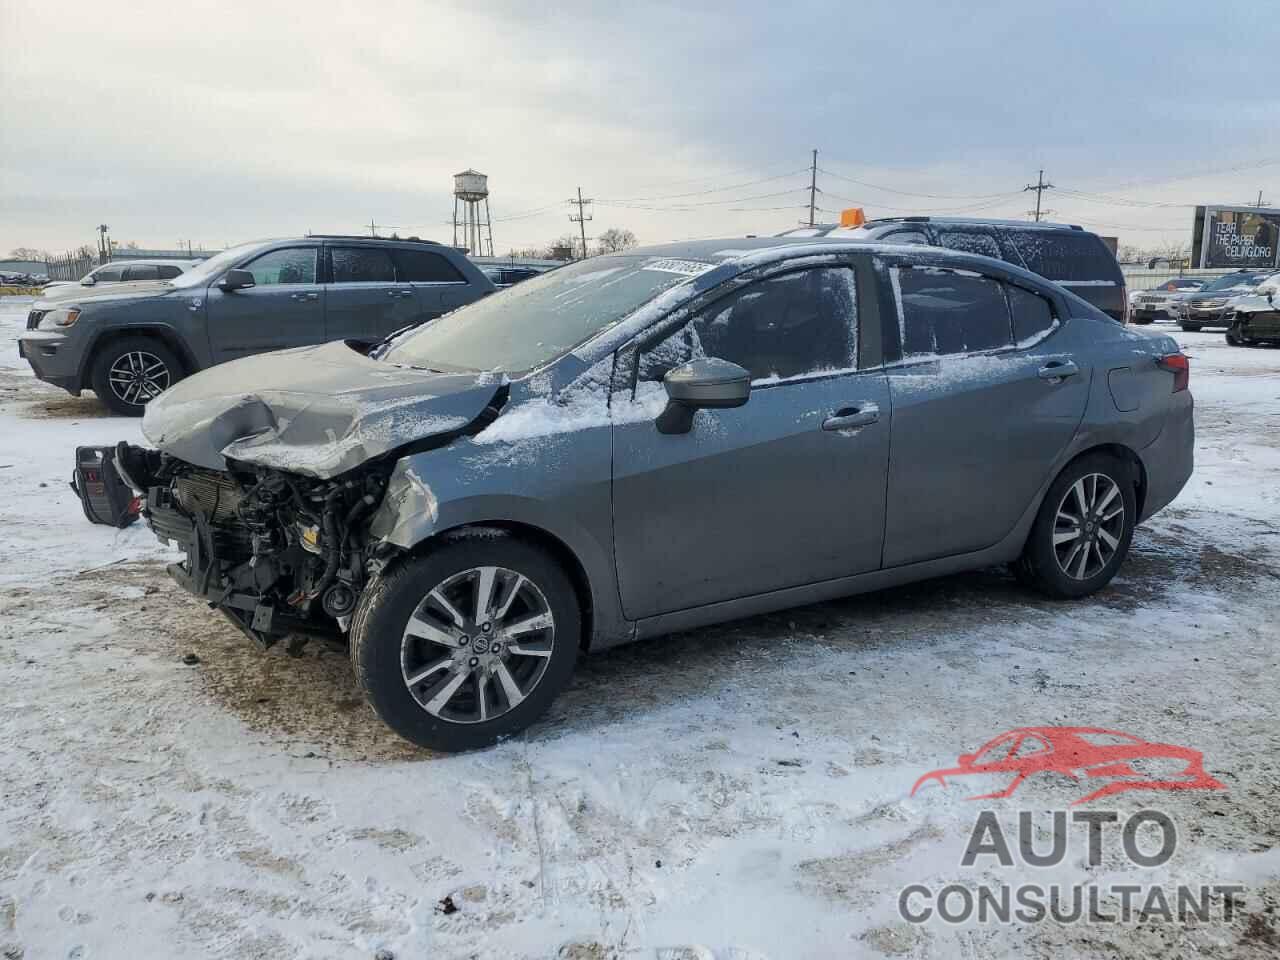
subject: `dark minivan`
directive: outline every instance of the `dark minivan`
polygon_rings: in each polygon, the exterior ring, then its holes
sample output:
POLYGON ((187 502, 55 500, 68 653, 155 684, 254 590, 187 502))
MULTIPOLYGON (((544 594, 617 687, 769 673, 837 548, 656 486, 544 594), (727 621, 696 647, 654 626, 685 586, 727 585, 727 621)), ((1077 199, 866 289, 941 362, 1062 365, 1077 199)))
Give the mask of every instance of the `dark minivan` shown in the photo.
POLYGON ((1098 236, 1076 225, 1042 222, 916 216, 870 220, 859 228, 801 228, 790 235, 915 244, 925 244, 993 257, 1023 267, 1063 286, 1120 323, 1127 322, 1128 301, 1124 277, 1114 254, 1098 236))

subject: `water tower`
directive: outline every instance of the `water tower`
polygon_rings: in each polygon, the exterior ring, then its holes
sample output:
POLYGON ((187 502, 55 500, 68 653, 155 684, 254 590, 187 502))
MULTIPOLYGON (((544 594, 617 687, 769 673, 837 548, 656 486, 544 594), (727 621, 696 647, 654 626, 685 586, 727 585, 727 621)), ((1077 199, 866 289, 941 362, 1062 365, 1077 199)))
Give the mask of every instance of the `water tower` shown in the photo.
POLYGON ((488 256, 493 256, 492 232, 488 201, 487 175, 469 169, 454 175, 454 193, 455 201, 453 222, 454 230, 453 245, 465 247, 470 255, 476 256, 485 255, 485 245, 487 240, 488 256), (459 244, 459 230, 462 226, 464 243, 459 244), (459 220, 459 204, 462 204, 462 218, 459 220), (483 203, 483 215, 480 209, 483 203))

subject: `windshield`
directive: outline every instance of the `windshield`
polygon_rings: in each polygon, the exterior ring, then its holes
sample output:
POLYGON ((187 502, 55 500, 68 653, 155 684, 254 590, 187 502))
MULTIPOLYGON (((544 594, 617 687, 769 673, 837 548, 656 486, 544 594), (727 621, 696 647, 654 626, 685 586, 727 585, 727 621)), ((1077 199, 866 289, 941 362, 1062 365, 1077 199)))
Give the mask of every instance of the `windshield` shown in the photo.
POLYGON ((442 371, 477 370, 515 373, 532 369, 565 353, 620 320, 658 294, 710 268, 714 264, 649 256, 622 255, 596 257, 558 268, 469 305, 400 337, 379 358, 393 363, 442 371))
POLYGON ((1241 274, 1237 273, 1218 278, 1201 288, 1201 292, 1209 292, 1220 291, 1238 288, 1252 288, 1261 282, 1261 275, 1255 274, 1241 274))
POLYGON ((202 262, 169 281, 176 287, 204 286, 213 278, 227 269, 244 256, 255 249, 264 245, 265 241, 257 241, 232 247, 202 262))

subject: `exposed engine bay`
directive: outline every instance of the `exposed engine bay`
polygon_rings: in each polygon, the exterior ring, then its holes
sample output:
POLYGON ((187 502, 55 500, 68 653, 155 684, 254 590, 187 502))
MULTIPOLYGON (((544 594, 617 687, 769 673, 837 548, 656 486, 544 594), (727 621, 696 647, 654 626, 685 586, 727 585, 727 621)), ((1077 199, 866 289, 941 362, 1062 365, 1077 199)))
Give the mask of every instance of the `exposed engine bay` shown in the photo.
POLYGON ((122 443, 116 449, 116 465, 130 486, 144 495, 142 515, 157 537, 182 549, 187 559, 170 565, 167 572, 183 587, 221 610, 242 631, 265 649, 287 635, 335 636, 344 632, 369 577, 386 561, 389 548, 368 536, 368 517, 381 500, 387 484, 387 468, 351 472, 342 478, 322 480, 231 461, 227 472, 192 465, 167 454, 122 443))

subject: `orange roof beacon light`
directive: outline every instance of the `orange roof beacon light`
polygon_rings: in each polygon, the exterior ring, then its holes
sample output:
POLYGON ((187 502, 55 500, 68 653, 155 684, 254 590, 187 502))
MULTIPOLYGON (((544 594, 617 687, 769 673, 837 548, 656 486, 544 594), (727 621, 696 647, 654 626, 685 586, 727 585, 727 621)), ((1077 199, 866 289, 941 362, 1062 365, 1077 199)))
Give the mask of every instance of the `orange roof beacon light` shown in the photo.
POLYGON ((858 207, 843 209, 840 218, 840 226, 843 228, 855 227, 860 226, 866 223, 866 217, 862 208, 858 207))

